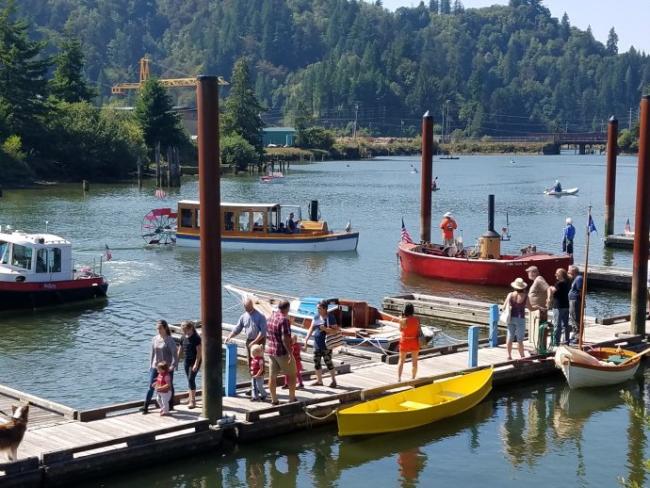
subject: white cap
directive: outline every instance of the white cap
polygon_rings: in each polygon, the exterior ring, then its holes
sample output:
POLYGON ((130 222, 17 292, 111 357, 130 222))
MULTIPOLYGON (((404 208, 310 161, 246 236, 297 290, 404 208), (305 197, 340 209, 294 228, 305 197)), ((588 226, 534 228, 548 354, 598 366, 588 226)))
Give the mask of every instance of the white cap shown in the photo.
POLYGON ((572 224, 572 219, 571 217, 567 217, 566 220, 566 224, 572 224))
POLYGON ((451 212, 447 212, 442 216, 445 217, 453 217, 452 213, 451 212))
POLYGON ((557 178, 555 181, 556 184, 560 182, 559 181, 557 178))

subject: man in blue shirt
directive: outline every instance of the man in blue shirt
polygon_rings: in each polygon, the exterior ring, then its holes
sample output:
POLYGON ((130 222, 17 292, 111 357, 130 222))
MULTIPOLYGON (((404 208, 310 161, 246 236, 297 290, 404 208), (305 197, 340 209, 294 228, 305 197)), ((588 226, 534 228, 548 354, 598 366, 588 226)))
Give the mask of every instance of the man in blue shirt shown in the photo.
POLYGON ((267 328, 266 318, 258 311, 254 307, 254 303, 252 298, 248 297, 244 300, 244 307, 245 311, 240 317, 236 326, 224 340, 227 344, 231 339, 239 334, 243 330, 246 335, 246 350, 249 367, 251 362, 250 351, 250 347, 255 344, 259 344, 264 346, 266 338, 267 328))
POLYGON ((568 267, 568 275, 571 280, 571 285, 568 296, 569 298, 569 321, 572 331, 573 337, 576 337, 579 332, 579 327, 582 310, 582 298, 583 276, 581 275, 577 266, 572 265, 568 267))
POLYGON ((572 224, 572 220, 569 216, 566 220, 566 226, 564 230, 564 235, 562 243, 562 250, 568 254, 572 256, 573 254, 573 243, 576 231, 574 226, 572 224))

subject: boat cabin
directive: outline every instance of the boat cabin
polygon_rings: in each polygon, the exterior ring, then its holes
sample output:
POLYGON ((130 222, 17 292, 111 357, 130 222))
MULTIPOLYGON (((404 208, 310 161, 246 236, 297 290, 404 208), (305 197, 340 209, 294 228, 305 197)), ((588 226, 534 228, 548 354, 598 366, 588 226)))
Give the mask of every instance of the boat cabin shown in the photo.
MULTIPOLYGON (((282 205, 275 203, 261 204, 237 203, 223 203, 221 205, 221 232, 223 236, 236 236, 249 235, 253 237, 278 236, 291 233, 286 227, 286 221, 289 217, 290 213, 294 213, 294 221, 297 225, 297 233, 319 234, 328 232, 327 223, 322 221, 301 221, 301 210, 299 206, 282 205)), ((178 202, 177 223, 177 234, 200 235, 200 210, 198 201, 183 200, 178 202)))
POLYGON ((73 279, 73 269, 70 242, 60 237, 50 234, 27 234, 20 231, 0 232, 0 281, 33 282, 46 282, 73 279))

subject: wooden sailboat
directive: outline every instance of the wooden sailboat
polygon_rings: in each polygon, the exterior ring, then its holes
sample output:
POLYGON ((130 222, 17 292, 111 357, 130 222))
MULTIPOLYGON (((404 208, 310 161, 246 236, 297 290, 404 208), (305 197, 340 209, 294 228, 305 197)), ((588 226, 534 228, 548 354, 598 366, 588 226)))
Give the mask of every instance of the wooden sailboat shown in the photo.
POLYGON ((337 412, 338 430, 339 436, 365 435, 399 431, 418 427, 462 413, 480 403, 491 391, 493 370, 489 368, 443 380, 419 387, 360 403, 337 412))
POLYGON ((590 236, 593 224, 591 213, 591 207, 589 207, 589 224, 587 230, 585 267, 584 271, 578 344, 578 348, 563 346, 558 347, 555 354, 555 364, 563 373, 571 389, 588 387, 612 385, 624 382, 632 378, 637 370, 642 356, 650 351, 650 347, 639 354, 620 348, 599 347, 583 349, 584 319, 584 308, 587 286, 589 248, 590 236))

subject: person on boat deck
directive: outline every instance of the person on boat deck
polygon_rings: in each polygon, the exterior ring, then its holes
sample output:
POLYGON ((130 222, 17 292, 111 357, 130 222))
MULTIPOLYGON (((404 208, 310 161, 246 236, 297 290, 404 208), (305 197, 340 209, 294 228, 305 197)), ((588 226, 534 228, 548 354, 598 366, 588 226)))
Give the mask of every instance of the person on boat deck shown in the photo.
POLYGON ((562 243, 562 250, 568 254, 572 256, 573 254, 573 243, 576 231, 572 223, 572 220, 569 216, 566 220, 566 226, 564 230, 563 242, 562 243))
POLYGON ((548 289, 549 285, 541 274, 536 266, 531 266, 526 269, 528 277, 531 282, 528 295, 531 305, 534 310, 530 315, 530 327, 529 338, 532 334, 536 334, 540 325, 548 321, 548 314, 546 304, 548 293, 548 289))
POLYGON ((547 304, 553 307, 554 335, 555 345, 559 345, 562 337, 563 330, 565 334, 565 343, 569 343, 570 339, 569 314, 569 296, 570 284, 568 280, 568 276, 567 271, 562 268, 558 268, 555 273, 556 283, 548 288, 548 299, 547 304))
POLYGON ((444 214, 444 215, 439 227, 442 231, 443 245, 447 247, 450 247, 454 245, 454 230, 457 229, 457 224, 452 215, 450 211, 444 214))
POLYGON ((400 331, 401 335, 399 345, 398 381, 401 382, 402 373, 407 354, 411 353, 412 367, 412 379, 416 378, 418 366, 419 348, 420 322, 414 315, 414 305, 408 302, 405 306, 402 317, 400 320, 400 331))
POLYGON ((325 363, 331 377, 330 387, 337 388, 336 377, 336 371, 332 359, 332 350, 327 347, 327 342, 326 338, 327 334, 333 334, 337 332, 338 328, 335 316, 327 311, 328 305, 326 301, 322 300, 317 304, 317 314, 313 319, 305 340, 304 350, 307 350, 307 344, 310 337, 314 335, 313 352, 314 356, 313 359, 315 372, 317 380, 311 385, 316 386, 323 385, 322 379, 321 360, 325 363))
POLYGON ((438 189, 438 185, 437 183, 438 177, 436 176, 433 181, 432 184, 432 191, 436 191, 438 189))
POLYGON ((503 309, 510 308, 510 318, 507 324, 507 336, 506 345, 508 356, 508 360, 512 360, 512 343, 516 339, 519 354, 521 358, 525 357, 524 347, 523 343, 525 336, 525 309, 532 311, 535 310, 531 303, 528 293, 526 293, 527 283, 521 278, 517 278, 511 284, 513 291, 507 295, 503 305, 503 309))
POLYGON ((289 215, 289 217, 286 222, 285 228, 288 233, 295 233, 298 231, 297 224, 294 219, 294 214, 292 211, 289 215))
POLYGON ((554 191, 559 193, 560 192, 562 191, 562 187, 560 182, 556 178, 553 188, 554 191))
POLYGON ((569 302, 569 323, 572 330, 571 334, 575 340, 579 332, 579 326, 581 318, 582 308, 582 298, 583 276, 580 274, 578 266, 574 265, 570 265, 568 268, 568 276, 571 280, 571 286, 568 294, 569 302))
POLYGON ((267 321, 263 314, 262 314, 254 308, 254 304, 252 298, 248 297, 244 300, 244 312, 240 317, 235 327, 226 338, 224 342, 228 343, 231 339, 239 334, 243 329, 246 335, 246 349, 248 364, 250 368, 251 356, 250 349, 252 345, 259 344, 264 346, 267 332, 267 321))

